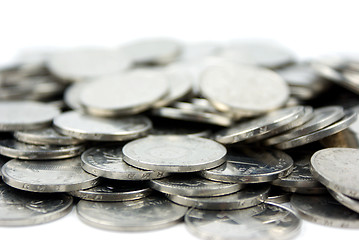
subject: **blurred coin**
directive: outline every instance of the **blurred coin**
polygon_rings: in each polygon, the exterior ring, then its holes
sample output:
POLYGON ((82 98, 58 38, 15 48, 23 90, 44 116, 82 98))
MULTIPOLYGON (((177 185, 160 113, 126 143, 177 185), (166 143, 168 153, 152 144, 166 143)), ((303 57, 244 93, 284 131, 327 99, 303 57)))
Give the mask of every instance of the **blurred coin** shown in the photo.
POLYGON ((67 106, 73 110, 78 110, 82 109, 82 106, 80 100, 81 93, 84 88, 89 84, 90 80, 88 80, 86 81, 75 82, 71 84, 71 85, 67 87, 64 93, 64 100, 67 106))
POLYGON ((359 200, 357 199, 352 198, 345 195, 339 192, 336 192, 332 190, 328 189, 329 193, 340 203, 346 207, 358 213, 359 213, 359 200))

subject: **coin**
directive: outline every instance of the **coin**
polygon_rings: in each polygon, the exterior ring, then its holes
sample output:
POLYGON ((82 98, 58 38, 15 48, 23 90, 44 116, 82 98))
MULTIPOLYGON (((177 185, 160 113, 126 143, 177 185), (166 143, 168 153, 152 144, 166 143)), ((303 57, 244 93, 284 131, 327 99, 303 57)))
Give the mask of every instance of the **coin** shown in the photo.
POLYGON ((269 149, 265 149, 244 147, 239 149, 231 148, 227 154, 224 158, 226 162, 221 166, 203 171, 199 172, 202 176, 211 180, 227 182, 246 183, 253 183, 270 182, 280 177, 284 177, 291 173, 293 166, 293 161, 291 157, 283 152, 269 149))
POLYGON ((221 196, 203 197, 192 197, 176 195, 167 194, 167 197, 172 201, 178 204, 183 205, 188 207, 192 207, 200 209, 215 210, 228 210, 241 209, 251 207, 263 203, 267 199, 269 191, 269 187, 260 185, 252 185, 245 188, 237 192, 230 194, 221 196))
POLYGON ((308 187, 310 188, 304 187, 280 187, 282 190, 287 192, 294 193, 302 194, 307 195, 317 195, 326 194, 328 193, 327 188, 323 186, 318 186, 320 187, 308 187))
POLYGON ((2 176, 1 169, 4 164, 8 161, 8 159, 0 155, 0 178, 2 176))
POLYGON ((72 197, 64 194, 38 194, 21 191, 12 188, 1 182, 0 183, 0 226, 21 226, 41 224, 56 220, 68 214, 71 210, 73 201, 72 197))
POLYGON ((291 193, 286 192, 283 190, 277 187, 271 186, 267 200, 266 199, 265 203, 271 203, 280 204, 285 203, 290 201, 291 193))
POLYGON ((346 207, 358 213, 359 213, 359 200, 349 197, 339 192, 336 192, 332 190, 328 189, 328 190, 332 197, 333 197, 340 203, 346 207))
POLYGON ((94 175, 99 176, 106 178, 118 180, 144 180, 161 178, 169 175, 168 173, 156 171, 152 171, 135 168, 129 165, 123 161, 122 146, 100 146, 98 147, 94 147, 87 150, 82 154, 81 158, 82 162, 82 166, 84 170, 94 175))
POLYGON ((269 70, 256 67, 227 64, 208 67, 201 75, 200 90, 201 94, 211 102, 214 107, 221 111, 228 112, 249 112, 253 115, 257 115, 263 113, 276 109, 284 105, 289 96, 289 88, 282 78, 274 72, 269 70))
POLYGON ((351 127, 349 127, 349 128, 332 135, 331 135, 320 140, 321 145, 322 145, 327 148, 339 147, 342 148, 359 148, 359 134, 352 130, 351 131, 351 127))
POLYGON ((43 103, 30 101, 2 101, 0 104, 0 131, 6 131, 27 130, 40 128, 49 126, 55 116, 61 113, 57 108, 43 103))
POLYGON ((153 195, 141 199, 132 201, 116 202, 93 202, 81 200, 77 206, 77 213, 80 219, 85 222, 85 223, 98 228, 121 231, 144 231, 163 228, 170 226, 180 221, 186 213, 187 208, 173 203, 161 196, 153 195))
POLYGON ((193 172, 202 170, 212 168, 224 163, 224 157, 227 151, 225 147, 218 143, 212 140, 203 138, 182 136, 169 135, 167 136, 151 136, 129 142, 123 147, 124 161, 133 166, 144 169, 171 172, 193 172))
POLYGON ((344 111, 342 107, 338 106, 327 106, 321 108, 315 109, 313 115, 314 115, 312 119, 302 125, 290 130, 289 131, 266 140, 265 141, 265 145, 273 145, 290 140, 291 139, 303 136, 304 135, 309 134, 315 131, 319 130, 336 122, 341 119, 344 115, 344 111))
POLYGON ((332 135, 341 131, 347 128, 355 121, 357 117, 357 113, 352 111, 347 111, 344 117, 338 121, 324 128, 308 134, 274 145, 274 147, 281 149, 287 149, 296 147, 304 145, 324 138, 325 137, 332 135))
POLYGON ((214 239, 231 240, 235 239, 254 240, 290 239, 297 235, 301 227, 301 221, 297 215, 287 208, 273 204, 262 204, 255 207, 245 209, 230 211, 213 211, 194 209, 190 209, 187 213, 185 217, 186 228, 194 235, 202 239, 214 239))
POLYGON ((80 100, 81 93, 82 91, 88 84, 92 80, 89 80, 85 81, 81 81, 72 83, 70 86, 68 86, 64 92, 64 100, 67 106, 72 109, 75 110, 81 110, 82 108, 82 106, 80 100))
POLYGON ((6 139, 4 140, 0 140, 0 154, 13 158, 26 159, 38 160, 43 159, 60 159, 72 157, 76 156, 81 154, 85 149, 83 145, 58 146, 50 145, 35 145, 19 142, 13 139, 6 139))
POLYGON ((135 116, 120 118, 111 118, 113 119, 95 117, 72 111, 63 113, 55 118, 53 123, 55 130, 62 134, 70 136, 79 139, 101 141, 123 141, 132 139, 146 135, 152 126, 151 121, 147 117, 138 115, 139 116, 135 116))
POLYGON ((304 195, 294 194, 291 199, 291 205, 298 213, 303 219, 316 223, 323 225, 335 227, 346 228, 359 228, 359 214, 345 207, 339 203, 329 195, 313 196, 308 196, 304 195))
POLYGON ((14 133, 14 137, 19 141, 31 144, 46 145, 46 144, 55 145, 72 145, 79 144, 83 142, 83 140, 78 139, 67 136, 60 134, 57 132, 51 127, 47 128, 44 128, 35 130, 21 131, 17 131, 14 133))
POLYGON ((359 178, 358 174, 359 168, 358 164, 359 154, 359 149, 341 148, 328 148, 316 152, 311 159, 311 170, 315 178, 328 188, 333 190, 344 194, 354 198, 359 198, 359 188, 358 184, 359 178))
POLYGON ((111 181, 107 180, 103 180, 96 186, 88 189, 80 190, 69 192, 70 195, 77 197, 81 199, 92 201, 110 202, 117 201, 125 201, 134 200, 146 197, 151 193, 151 189, 146 186, 143 182, 116 181, 112 180, 111 181))
POLYGON ((81 161, 79 157, 73 158, 64 160, 42 161, 26 161, 14 159, 7 162, 2 169, 3 179, 5 183, 15 188, 27 191, 36 192, 66 192, 89 188, 98 184, 98 177, 85 172, 81 167, 81 161))
POLYGON ((207 180, 199 176, 192 174, 175 174, 164 178, 150 181, 150 187, 160 192, 174 195, 191 196, 202 196, 206 197, 215 196, 219 196, 233 193, 238 191, 245 186, 237 183, 224 183, 207 180))

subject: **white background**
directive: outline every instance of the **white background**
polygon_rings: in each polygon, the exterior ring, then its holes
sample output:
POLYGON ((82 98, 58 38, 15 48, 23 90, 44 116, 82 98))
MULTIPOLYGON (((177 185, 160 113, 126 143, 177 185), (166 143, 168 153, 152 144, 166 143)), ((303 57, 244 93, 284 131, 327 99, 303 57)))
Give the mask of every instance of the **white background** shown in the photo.
MULTIPOLYGON (((260 37, 274 39, 294 50, 300 58, 307 58, 334 52, 359 52, 359 36, 358 32, 359 16, 359 5, 354 1, 239 1, 198 1, 192 0, 170 1, 141 1, 137 0, 121 1, 22 1, 14 0, 4 1, 0 0, 0 65, 10 62, 20 50, 47 47, 63 47, 93 45, 114 46, 141 37, 161 36, 177 38, 180 40, 193 41, 209 40, 214 41, 223 41, 235 38, 247 38, 260 37)), ((185 226, 181 224, 164 230, 139 233, 127 233, 106 231, 93 228, 81 223, 74 211, 59 221, 37 226, 13 228, 0 227, 1 238, 30 239, 62 239, 67 238, 90 239, 133 239, 160 240, 197 239, 186 231, 185 226)), ((336 229, 304 222, 301 234, 296 239, 315 239, 335 240, 340 239, 359 239, 359 230, 336 229)))

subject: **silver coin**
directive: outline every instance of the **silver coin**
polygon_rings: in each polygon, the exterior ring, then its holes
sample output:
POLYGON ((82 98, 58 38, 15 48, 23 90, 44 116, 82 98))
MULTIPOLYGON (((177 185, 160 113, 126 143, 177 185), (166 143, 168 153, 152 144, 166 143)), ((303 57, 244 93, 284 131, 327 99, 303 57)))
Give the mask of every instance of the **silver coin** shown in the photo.
POLYGON ((306 100, 310 100, 318 96, 319 93, 318 93, 311 89, 307 87, 293 86, 289 86, 290 92, 290 96, 291 96, 304 101, 306 100))
POLYGON ((150 187, 160 192, 175 195, 198 197, 202 196, 206 197, 215 196, 219 196, 233 193, 238 191, 244 187, 244 185, 236 183, 224 183, 207 180, 199 176, 192 174, 177 174, 175 175, 171 175, 165 178, 150 181, 150 187))
POLYGON ((81 154, 85 149, 84 145, 57 146, 53 145, 36 145, 19 142, 14 139, 7 139, 3 140, 0 140, 0 154, 10 157, 14 158, 25 159, 38 160, 42 159, 46 160, 53 159, 60 159, 73 157, 81 154))
POLYGON ((328 192, 327 188, 323 186, 321 187, 309 187, 311 188, 303 187, 280 187, 282 190, 287 192, 300 194, 309 195, 316 195, 327 194, 328 192))
POLYGON ((349 127, 357 118, 357 113, 352 111, 347 111, 349 112, 346 112, 344 117, 338 121, 324 128, 314 132, 287 141, 274 145, 274 147, 281 149, 287 149, 296 147, 304 145, 309 143, 314 142, 339 132, 349 127))
POLYGON ((6 131, 27 130, 39 128, 46 127, 50 125, 54 117, 61 113, 57 108, 43 103, 38 102, 26 101, 2 101, 0 104, 0 131, 6 131))
POLYGON ((194 209, 190 209, 187 213, 185 217, 186 228, 194 235, 202 239, 210 239, 233 240, 237 239, 248 240, 261 240, 284 239, 290 239, 294 237, 299 233, 301 226, 301 221, 296 214, 287 208, 279 205, 271 204, 262 204, 255 207, 240 210, 228 211, 209 211, 194 209))
POLYGON ((328 106, 320 108, 314 110, 314 115, 312 119, 300 126, 290 130, 284 133, 265 140, 265 145, 273 145, 290 140, 291 139, 299 137, 313 132, 319 130, 336 122, 341 119, 344 115, 344 111, 342 107, 338 106, 328 106))
POLYGON ((128 72, 101 79, 101 80, 89 82, 81 92, 80 101, 86 112, 90 113, 91 115, 108 117, 109 116, 116 116, 134 114, 144 111, 154 106, 159 101, 167 95, 169 91, 169 86, 168 81, 165 75, 157 71, 145 70, 134 70, 128 72))
POLYGON ((83 89, 87 86, 89 82, 92 82, 89 80, 85 81, 81 81, 72 83, 69 87, 68 86, 64 92, 64 100, 67 106, 72 109, 74 110, 78 110, 82 109, 82 106, 80 100, 81 93, 83 89))
POLYGON ((349 127, 349 128, 332 135, 324 138, 320 140, 321 145, 322 145, 327 148, 339 147, 342 148, 359 148, 359 134, 352 130, 351 131, 351 127, 349 127))
POLYGON ((227 161, 221 166, 200 172, 201 175, 206 178, 217 181, 244 183, 254 183, 269 182, 281 177, 286 176, 291 173, 293 166, 293 161, 291 157, 283 152, 268 149, 252 148, 245 147, 247 148, 231 149, 224 158, 227 161))
POLYGON ((45 145, 49 144, 50 145, 72 145, 79 144, 83 142, 83 140, 78 139, 67 136, 60 134, 53 129, 54 128, 48 127, 50 128, 46 128, 35 130, 21 131, 17 131, 14 133, 14 137, 19 141, 31 144, 45 145))
POLYGON ((98 48, 76 48, 55 52, 49 59, 47 63, 47 66, 52 74, 65 81, 71 81, 69 82, 91 79, 118 73, 129 67, 130 61, 122 56, 116 51, 114 49, 98 48))
POLYGON ((268 203, 272 203, 279 204, 286 203, 290 201, 291 193, 285 191, 279 188, 271 186, 267 200, 264 202, 268 203))
POLYGON ((328 189, 328 190, 331 195, 335 199, 340 203, 346 207, 358 213, 359 213, 359 200, 357 199, 352 198, 345 195, 339 192, 336 192, 332 190, 328 189))
POLYGON ((135 200, 146 197, 151 193, 151 189, 146 186, 143 182, 112 181, 102 180, 97 186, 87 189, 69 192, 70 195, 86 200, 93 201, 109 202, 120 201, 124 201, 135 200))
POLYGON ((0 178, 2 176, 1 169, 4 164, 8 161, 8 159, 0 155, 0 178))
POLYGON ((15 188, 27 191, 36 192, 66 192, 89 188, 98 184, 98 177, 85 172, 81 167, 81 161, 79 157, 73 158, 64 160, 42 161, 26 161, 13 159, 7 162, 2 169, 3 179, 5 183, 15 188))
POLYGON ((338 192, 342 193, 351 197, 359 199, 359 187, 357 183, 359 182, 359 178, 358 174, 359 168, 358 163, 359 153, 359 149, 341 148, 329 148, 318 151, 314 154, 311 159, 311 170, 315 178, 328 188, 338 192))
POLYGON ((214 134, 214 139, 217 141, 224 144, 229 144, 238 142, 242 141, 271 132, 277 133, 279 128, 280 132, 286 126, 291 124, 291 123, 304 116, 306 111, 306 107, 302 106, 296 106, 288 108, 280 109, 258 118, 237 124, 229 128, 224 129, 214 134))
POLYGON ((145 198, 133 201, 115 202, 93 202, 81 200, 77 206, 77 211, 79 218, 87 224, 99 228, 121 231, 144 231, 163 228, 170 226, 180 221, 186 213, 187 208, 173 203, 161 196, 152 195, 145 198))
POLYGON ((308 196, 304 195, 294 194, 291 199, 291 203, 292 207, 296 210, 303 219, 316 223, 323 225, 335 227, 346 228, 359 228, 359 214, 345 207, 339 203, 329 195, 313 196, 308 196))
POLYGON ((129 165, 123 161, 122 146, 105 146, 101 147, 97 147, 91 148, 84 152, 81 157, 82 161, 82 166, 84 170, 94 175, 99 176, 106 178, 118 180, 143 180, 156 179, 168 176, 168 173, 138 169, 129 165))
POLYGON ((144 39, 132 42, 124 45, 119 48, 120 53, 122 54, 132 61, 133 63, 141 65, 146 64, 166 64, 173 61, 179 56, 181 52, 181 46, 177 41, 170 39, 161 38, 155 39, 144 39))
POLYGON ((44 194, 38 194, 21 191, 14 189, 1 182, 0 183, 0 226, 21 226, 41 224, 56 220, 71 212, 73 200, 71 196, 60 194, 54 194, 50 195, 44 194))
POLYGON ((152 126, 151 122, 146 116, 135 116, 120 118, 100 118, 87 115, 73 111, 63 113, 54 119, 53 123, 55 130, 65 135, 80 139, 100 141, 123 141, 132 139, 146 135, 150 130, 152 126))
POLYGON ((172 201, 183 206, 192 207, 200 209, 215 210, 228 210, 241 209, 250 207, 255 206, 262 203, 267 199, 269 191, 269 186, 247 186, 247 187, 235 193, 230 194, 221 196, 203 197, 192 197, 176 195, 172 195, 168 194, 167 197, 172 201))
POLYGON ((282 78, 274 72, 269 70, 255 67, 226 64, 208 67, 201 75, 200 90, 202 95, 210 101, 214 107, 221 111, 228 112, 249 112, 257 115, 263 113, 276 109, 284 105, 289 96, 289 88, 282 78))
POLYGON ((203 138, 182 136, 169 135, 167 136, 151 136, 129 142, 123 147, 124 161, 133 166, 144 169, 169 172, 193 172, 213 168, 225 162, 224 157, 227 151, 225 147, 218 143, 212 140, 203 138))

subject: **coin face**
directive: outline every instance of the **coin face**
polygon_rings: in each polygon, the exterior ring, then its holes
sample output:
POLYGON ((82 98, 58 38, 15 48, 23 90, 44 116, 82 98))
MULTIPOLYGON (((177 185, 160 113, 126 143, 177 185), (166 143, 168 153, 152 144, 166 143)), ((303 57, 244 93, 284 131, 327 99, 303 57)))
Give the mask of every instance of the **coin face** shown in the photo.
POLYGON ((150 136, 145 138, 139 139, 128 143, 123 147, 124 161, 133 166, 144 169, 171 172, 193 172, 216 167, 224 162, 223 158, 227 151, 225 147, 215 141, 208 139, 194 137, 178 136, 150 136))
POLYGON ((133 201, 115 202, 93 202, 81 200, 77 206, 77 212, 80 219, 91 226, 112 230, 125 231, 143 231, 163 228, 174 224, 181 220, 187 211, 187 207, 180 206, 171 202, 162 196, 152 195, 145 198, 133 201))
POLYGON ((227 211, 210 211, 195 209, 193 208, 188 211, 185 217, 186 228, 193 234, 202 239, 221 239, 225 240, 238 239, 252 240, 287 239, 291 239, 300 232, 301 222, 297 215, 290 210, 282 206, 273 204, 261 204, 261 205, 246 209, 227 211))
POLYGON ((359 198, 359 188, 357 182, 359 181, 359 177, 357 173, 359 171, 357 162, 359 158, 359 149, 343 148, 328 148, 319 151, 314 154, 311 159, 311 169, 314 177, 319 180, 322 184, 331 189, 342 193, 355 198, 359 198))
POLYGON ((38 194, 21 191, 12 188, 1 182, 0 183, 0 226, 20 226, 40 224, 56 220, 64 216, 71 211, 73 200, 71 196, 60 194, 38 194))
POLYGON ((102 141, 121 141, 133 139, 142 136, 146 135, 152 126, 151 121, 147 117, 141 116, 135 116, 120 118, 100 118, 87 115, 74 111, 70 111, 62 114, 55 118, 53 123, 55 130, 65 135, 80 139, 102 141))
POLYGON ((0 131, 9 131, 24 130, 40 128, 45 127, 50 125, 54 117, 60 114, 60 111, 56 108, 52 106, 43 103, 30 101, 2 101, 0 104, 0 113, 1 111, 0 120, 0 131))
POLYGON ((168 173, 156 171, 144 170, 130 166, 125 162, 123 161, 122 146, 103 146, 101 147, 97 147, 91 148, 84 152, 81 157, 82 161, 82 166, 84 170, 94 175, 102 177, 107 178, 118 180, 144 180, 155 179, 164 177, 168 175, 168 173))
POLYGON ((66 192, 89 188, 95 186, 98 182, 98 177, 85 172, 81 167, 81 161, 79 157, 64 160, 42 161, 26 161, 13 159, 7 162, 2 169, 3 179, 5 183, 15 188, 27 191, 38 192, 66 192))
POLYGON ((235 112, 246 111, 256 114, 267 112, 278 108, 284 105, 289 96, 289 89, 287 85, 281 77, 272 71, 255 67, 226 64, 213 66, 206 69, 201 76, 200 88, 201 94, 207 98, 218 110, 225 111, 231 111, 235 112))

